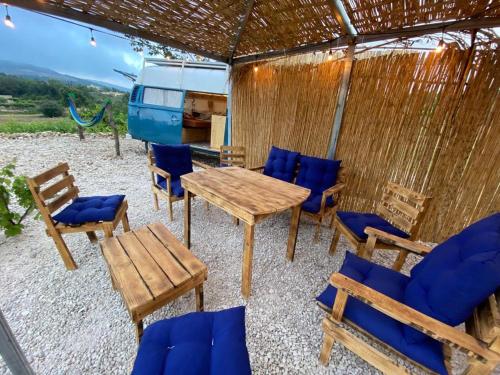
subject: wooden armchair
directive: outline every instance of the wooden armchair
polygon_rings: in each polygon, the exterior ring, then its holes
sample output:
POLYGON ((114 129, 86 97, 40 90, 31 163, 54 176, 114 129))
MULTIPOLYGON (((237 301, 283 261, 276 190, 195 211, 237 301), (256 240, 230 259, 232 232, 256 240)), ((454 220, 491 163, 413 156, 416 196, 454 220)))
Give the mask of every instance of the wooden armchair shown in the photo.
POLYGON ((236 166, 244 168, 246 167, 246 152, 245 147, 241 146, 220 146, 220 166, 236 166))
POLYGON ((379 231, 367 230, 371 240, 397 241, 399 246, 410 252, 426 256, 425 260, 413 268, 409 277, 348 253, 342 269, 330 277, 330 285, 318 298, 319 305, 330 313, 322 322, 324 336, 320 356, 321 363, 327 366, 334 341, 339 342, 381 371, 388 374, 408 374, 407 369, 371 345, 369 341, 375 341, 382 347, 428 373, 451 374, 451 347, 467 354, 469 364, 464 374, 490 374, 500 362, 500 248, 500 214, 495 214, 476 223, 433 249, 405 239, 398 239, 379 231), (466 332, 455 327, 465 322, 466 332), (344 326, 354 329, 359 335, 352 334, 344 326), (360 335, 367 340, 359 339, 360 335))
POLYGON ((38 209, 47 227, 46 231, 48 236, 52 237, 63 261, 68 270, 75 270, 77 266, 61 234, 70 233, 85 232, 92 243, 97 241, 95 231, 103 231, 106 237, 113 237, 113 231, 121 221, 125 232, 130 230, 127 214, 128 204, 123 195, 104 197, 79 197, 79 189, 74 184, 75 179, 69 172, 69 167, 67 163, 62 163, 34 177, 26 179, 38 209), (52 214, 58 211, 56 215, 52 214))
MULTIPOLYGON (((381 201, 377 204, 376 213, 337 212, 333 221, 334 233, 329 252, 334 255, 341 233, 361 257, 366 256, 366 247, 370 248, 370 257, 374 243, 367 244, 368 236, 365 232, 365 228, 370 227, 404 239, 413 240, 421 223, 430 198, 394 183, 390 182, 384 187, 381 201)), ((399 254, 393 266, 394 270, 400 270, 405 261, 408 252, 399 246, 397 241, 380 241, 377 245, 377 249, 387 249, 398 250, 399 254)))

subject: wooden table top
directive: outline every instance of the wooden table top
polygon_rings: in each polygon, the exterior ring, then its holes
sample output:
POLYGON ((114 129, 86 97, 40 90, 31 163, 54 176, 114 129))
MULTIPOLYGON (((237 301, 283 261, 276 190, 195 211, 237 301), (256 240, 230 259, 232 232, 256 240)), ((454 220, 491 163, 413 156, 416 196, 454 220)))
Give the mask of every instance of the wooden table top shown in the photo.
POLYGON ((141 314, 147 311, 151 306, 160 302, 169 303, 169 297, 178 294, 179 289, 185 289, 193 279, 203 275, 206 279, 207 267, 198 259, 160 223, 154 223, 118 236, 104 239, 101 243, 102 251, 105 259, 121 293, 127 307, 133 319, 139 319, 141 314))
POLYGON ((227 167, 223 168, 213 168, 188 174, 181 176, 182 185, 194 194, 201 195, 206 198, 212 198, 215 202, 228 203, 249 214, 255 216, 265 215, 280 212, 303 203, 310 194, 310 190, 299 186, 276 179, 247 169, 236 167, 227 167))

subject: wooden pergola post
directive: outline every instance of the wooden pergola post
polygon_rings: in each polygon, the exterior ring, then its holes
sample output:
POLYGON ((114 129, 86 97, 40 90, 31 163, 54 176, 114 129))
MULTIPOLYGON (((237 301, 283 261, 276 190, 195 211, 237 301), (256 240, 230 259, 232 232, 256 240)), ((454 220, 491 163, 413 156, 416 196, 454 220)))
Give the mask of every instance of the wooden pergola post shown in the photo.
POLYGON ((8 325, 0 309, 0 353, 9 369, 13 375, 34 375, 34 373, 8 325))
POLYGON ((344 67, 340 89, 338 96, 334 118, 332 131, 328 150, 327 154, 327 158, 332 159, 334 158, 343 117, 345 105, 347 99, 352 70, 355 44, 351 43, 348 47, 346 56, 344 60, 344 67))

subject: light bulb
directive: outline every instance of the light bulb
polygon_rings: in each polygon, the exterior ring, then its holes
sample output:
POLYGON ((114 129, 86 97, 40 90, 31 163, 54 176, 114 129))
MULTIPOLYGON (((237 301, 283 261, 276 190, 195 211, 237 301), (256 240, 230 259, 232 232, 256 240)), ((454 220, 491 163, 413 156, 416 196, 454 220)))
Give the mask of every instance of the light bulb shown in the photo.
POLYGON ((441 39, 435 49, 435 52, 439 53, 443 51, 444 50, 446 45, 443 39, 441 39))
POLYGON ((6 15, 4 21, 5 26, 6 26, 13 29, 15 28, 15 25, 12 20, 10 16, 11 15, 6 15))
POLYGON ((333 57, 332 50, 330 50, 328 55, 328 59, 329 61, 333 59, 333 57))
POLYGON ((258 66, 254 66, 253 70, 254 68, 254 72, 257 72, 258 70, 258 66))
POLYGON ((97 45, 95 38, 92 36, 90 40, 90 44, 94 47, 98 46, 97 45))

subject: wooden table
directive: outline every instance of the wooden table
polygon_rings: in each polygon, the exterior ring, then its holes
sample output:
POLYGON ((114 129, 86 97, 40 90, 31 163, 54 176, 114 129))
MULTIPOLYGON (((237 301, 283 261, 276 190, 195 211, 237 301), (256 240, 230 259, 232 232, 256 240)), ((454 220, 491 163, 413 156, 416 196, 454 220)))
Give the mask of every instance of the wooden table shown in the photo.
POLYGON ((113 287, 119 290, 132 320, 135 324, 138 341, 143 333, 143 318, 189 291, 195 289, 197 311, 203 311, 203 284, 207 277, 207 267, 198 259, 160 223, 154 223, 141 228, 115 237, 107 238, 100 242, 102 251, 110 272, 113 287))
POLYGON ((184 240, 186 247, 190 248, 190 231, 191 211, 190 200, 193 195, 199 196, 214 205, 222 209, 244 222, 244 239, 242 277, 242 293, 245 298, 249 297, 251 290, 251 281, 254 235, 254 225, 269 216, 283 211, 292 208, 292 215, 288 241, 287 258, 293 260, 302 203, 306 200, 310 193, 310 190, 266 176, 262 174, 238 167, 228 167, 226 168, 214 168, 181 176, 182 185, 185 190, 184 201, 184 240))

